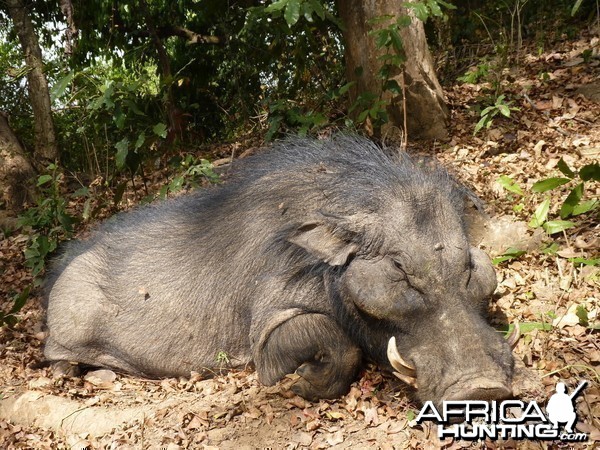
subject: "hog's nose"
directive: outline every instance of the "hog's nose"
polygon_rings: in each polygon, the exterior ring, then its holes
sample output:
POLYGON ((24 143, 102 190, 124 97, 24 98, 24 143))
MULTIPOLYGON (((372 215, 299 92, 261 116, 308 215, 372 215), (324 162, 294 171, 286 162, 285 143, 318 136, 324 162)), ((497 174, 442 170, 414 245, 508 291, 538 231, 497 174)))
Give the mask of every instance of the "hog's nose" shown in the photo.
POLYGON ((493 400, 501 400, 509 398, 513 395, 512 390, 509 386, 502 382, 485 378, 476 378, 452 387, 446 395, 444 400, 455 400, 459 401, 474 400, 492 401, 493 400))

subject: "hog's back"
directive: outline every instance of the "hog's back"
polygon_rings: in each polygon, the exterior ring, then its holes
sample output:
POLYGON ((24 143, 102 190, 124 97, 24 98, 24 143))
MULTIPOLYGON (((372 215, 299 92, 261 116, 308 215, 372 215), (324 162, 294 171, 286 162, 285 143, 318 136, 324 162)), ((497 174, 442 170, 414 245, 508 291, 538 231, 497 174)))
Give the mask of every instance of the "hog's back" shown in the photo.
POLYGON ((190 371, 218 367, 223 362, 216 359, 220 351, 226 354, 231 366, 243 366, 251 361, 250 332, 253 310, 258 310, 265 315, 271 304, 283 300, 273 298, 279 290, 275 276, 268 279, 268 289, 256 274, 274 272, 259 254, 266 238, 265 221, 251 217, 257 212, 226 203, 227 193, 219 190, 219 194, 201 192, 118 215, 97 229, 90 240, 71 244, 56 265, 48 294, 47 321, 50 332, 44 353, 49 360, 70 360, 93 365, 107 366, 149 376, 189 375, 190 371))

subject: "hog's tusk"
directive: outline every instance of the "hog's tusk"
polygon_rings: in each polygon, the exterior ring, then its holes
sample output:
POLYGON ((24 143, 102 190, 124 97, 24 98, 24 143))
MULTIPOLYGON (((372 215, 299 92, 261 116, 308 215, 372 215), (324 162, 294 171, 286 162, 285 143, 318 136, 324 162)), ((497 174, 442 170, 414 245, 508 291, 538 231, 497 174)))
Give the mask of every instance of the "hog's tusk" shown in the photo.
POLYGON ((396 371, 394 374, 398 378, 416 389, 417 388, 416 373, 416 369, 410 364, 405 361, 400 355, 397 348, 395 338, 393 335, 388 342, 387 356, 392 366, 396 371))
POLYGON ((394 375, 402 381, 409 385, 415 389, 418 389, 417 381, 416 378, 405 375, 398 372, 393 372, 394 375))
POLYGON ((519 340, 521 335, 519 323, 515 320, 513 330, 507 339, 507 342, 512 350, 515 348, 519 340))

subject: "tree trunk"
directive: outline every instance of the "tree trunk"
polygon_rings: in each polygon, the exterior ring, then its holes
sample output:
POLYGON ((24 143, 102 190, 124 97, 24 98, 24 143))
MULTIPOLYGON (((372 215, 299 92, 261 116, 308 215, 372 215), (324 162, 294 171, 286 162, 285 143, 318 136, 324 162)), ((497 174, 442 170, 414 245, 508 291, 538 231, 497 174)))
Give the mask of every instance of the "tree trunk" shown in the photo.
POLYGON ((139 0, 140 8, 144 18, 145 22, 158 55, 158 64, 161 80, 166 87, 167 91, 165 101, 165 108, 167 115, 168 125, 169 131, 173 136, 177 134, 176 128, 178 124, 177 119, 177 110, 175 103, 173 92, 173 82, 169 56, 164 45, 157 32, 151 15, 145 0, 139 0))
POLYGON ((34 120, 35 149, 33 161, 40 170, 44 170, 48 163, 56 161, 58 154, 58 149, 53 122, 48 85, 45 75, 41 51, 34 28, 23 0, 6 0, 8 11, 19 39, 27 66, 29 70, 27 75, 29 96, 33 112, 34 120))
POLYGON ((423 23, 415 17, 413 13, 402 6, 405 0, 371 0, 362 2, 347 0, 338 0, 337 5, 344 27, 346 69, 347 79, 357 82, 351 92, 353 102, 362 93, 369 92, 381 97, 388 102, 388 114, 391 125, 404 129, 403 99, 401 94, 397 95, 389 91, 382 92, 382 80, 377 76, 382 63, 377 58, 385 53, 385 49, 377 49, 374 37, 368 34, 375 27, 382 27, 383 24, 370 25, 369 20, 387 15, 407 15, 412 19, 409 26, 401 28, 399 32, 405 52, 406 60, 404 70, 390 76, 399 86, 403 86, 406 94, 406 121, 409 139, 443 139, 447 136, 446 120, 449 118, 442 91, 435 73, 432 59, 427 46, 423 23))
POLYGON ((33 178, 35 173, 29 161, 21 144, 10 127, 6 116, 0 112, 0 193, 2 193, 2 200, 5 204, 7 210, 15 216, 22 210, 25 203, 32 201, 33 197, 34 187, 33 178))

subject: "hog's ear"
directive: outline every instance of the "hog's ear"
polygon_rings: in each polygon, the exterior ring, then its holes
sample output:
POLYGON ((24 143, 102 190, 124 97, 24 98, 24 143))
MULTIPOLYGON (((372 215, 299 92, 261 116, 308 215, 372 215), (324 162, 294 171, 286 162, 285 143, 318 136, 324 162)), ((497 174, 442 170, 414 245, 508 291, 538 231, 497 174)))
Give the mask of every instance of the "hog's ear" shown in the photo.
POLYGON ((465 229, 469 243, 473 246, 476 247, 482 242, 488 230, 488 224, 490 219, 488 215, 485 211, 485 207, 482 201, 471 191, 464 188, 464 204, 463 209, 465 229))
POLYGON ((359 248, 357 244, 343 240, 341 237, 334 234, 331 226, 325 223, 317 222, 309 222, 302 225, 294 232, 289 236, 288 241, 303 248, 316 257, 332 266, 338 266, 343 265, 348 261, 349 257, 357 252, 359 248))

